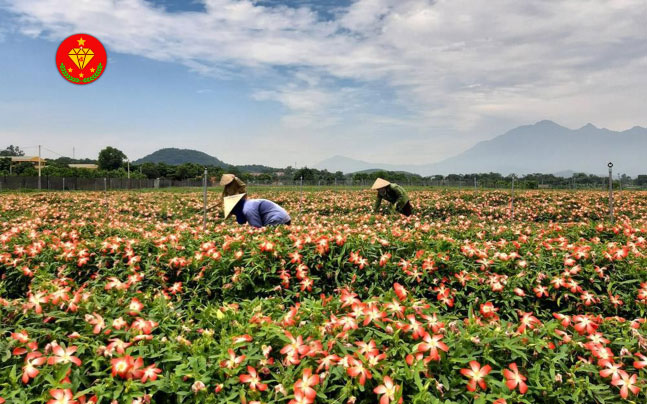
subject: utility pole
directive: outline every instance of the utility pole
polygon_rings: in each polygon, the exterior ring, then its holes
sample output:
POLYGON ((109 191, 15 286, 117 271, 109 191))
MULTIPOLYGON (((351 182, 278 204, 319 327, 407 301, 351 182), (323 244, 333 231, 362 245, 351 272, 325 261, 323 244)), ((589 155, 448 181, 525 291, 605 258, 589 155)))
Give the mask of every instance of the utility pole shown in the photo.
POLYGON ((301 175, 300 180, 300 194, 299 213, 299 219, 301 216, 303 199, 303 175, 301 175))
POLYGON ((207 225, 207 179, 208 171, 206 167, 205 167, 204 171, 203 186, 203 202, 204 206, 203 217, 203 231, 206 231, 207 225))
POLYGON ((130 179, 130 163, 128 158, 127 161, 127 178, 130 179))
POLYGON ((109 204, 107 194, 107 179, 108 178, 104 177, 104 192, 105 210, 105 214, 106 218, 108 218, 109 212, 109 204))
POLYGON ((619 182, 619 191, 622 191, 622 178, 619 172, 617 175, 619 182))
POLYGON ((72 157, 74 161, 75 159, 75 147, 73 147, 73 157, 72 157))
POLYGON ((38 189, 41 190, 41 145, 38 145, 38 189))
POLYGON ((615 222, 614 221, 614 213, 613 198, 613 194, 612 171, 613 163, 609 161, 608 165, 609 171, 609 214, 611 223, 615 222))
POLYGON ((513 222, 514 218, 514 185, 515 177, 513 173, 512 177, 511 194, 511 219, 513 222))

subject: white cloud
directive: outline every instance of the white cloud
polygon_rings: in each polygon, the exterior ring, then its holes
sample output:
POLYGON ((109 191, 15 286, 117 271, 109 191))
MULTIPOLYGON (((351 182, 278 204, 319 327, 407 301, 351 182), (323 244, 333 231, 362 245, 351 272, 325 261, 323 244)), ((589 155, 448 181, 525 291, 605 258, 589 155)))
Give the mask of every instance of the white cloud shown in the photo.
POLYGON ((331 101, 332 95, 319 89, 299 89, 291 85, 279 90, 267 90, 259 91, 252 96, 258 100, 272 100, 279 101, 291 110, 313 112, 320 108, 325 108, 331 101))
MULTIPOLYGON (((647 6, 644 0, 565 0, 561 1, 477 0, 356 0, 347 9, 337 10, 335 20, 321 20, 311 8, 263 7, 249 0, 205 0, 206 12, 169 13, 143 0, 32 0, 5 3, 5 7, 19 16, 24 34, 60 40, 71 32, 92 32, 113 51, 141 55, 152 59, 178 62, 201 74, 221 76, 240 74, 281 78, 256 89, 250 96, 259 101, 277 101, 287 108, 282 124, 291 128, 324 128, 342 124, 351 113, 357 122, 371 105, 372 89, 382 87, 394 95, 390 102, 409 117, 421 137, 425 128, 462 133, 479 129, 492 135, 514 123, 527 123, 548 117, 575 128, 589 121, 616 129, 647 123, 645 113, 647 33, 643 27, 647 6)), ((387 113, 381 118, 393 127, 403 117, 387 113)), ((412 123, 406 121, 399 127, 408 131, 412 123)))

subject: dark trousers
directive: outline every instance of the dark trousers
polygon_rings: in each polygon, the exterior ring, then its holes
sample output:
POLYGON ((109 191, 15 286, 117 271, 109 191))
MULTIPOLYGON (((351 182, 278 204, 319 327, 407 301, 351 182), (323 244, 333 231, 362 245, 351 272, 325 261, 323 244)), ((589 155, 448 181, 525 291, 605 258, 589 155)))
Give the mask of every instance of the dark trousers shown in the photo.
POLYGON ((408 217, 409 216, 412 214, 412 208, 410 202, 411 201, 407 201, 400 212, 402 214, 408 217))

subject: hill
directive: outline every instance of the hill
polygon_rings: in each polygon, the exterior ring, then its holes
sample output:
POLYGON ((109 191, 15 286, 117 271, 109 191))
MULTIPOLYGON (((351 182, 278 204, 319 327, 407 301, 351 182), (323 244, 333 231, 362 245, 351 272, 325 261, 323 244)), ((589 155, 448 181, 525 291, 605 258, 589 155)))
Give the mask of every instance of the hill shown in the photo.
POLYGON ((263 165, 254 164, 251 164, 247 165, 238 165, 234 166, 242 172, 261 173, 270 173, 276 171, 280 171, 280 169, 275 168, 263 165))
POLYGON ((369 170, 364 170, 351 173, 354 174, 372 174, 378 172, 386 172, 405 175, 416 175, 416 173, 414 173, 406 171, 394 171, 382 169, 367 169, 369 170))
POLYGON ((323 161, 315 165, 314 168, 323 170, 325 169, 331 172, 341 171, 345 174, 352 173, 368 173, 372 171, 384 170, 389 171, 401 171, 406 172, 419 173, 421 166, 411 165, 401 165, 377 163, 371 163, 361 160, 357 160, 347 157, 337 155, 323 161))
POLYGON ((611 160, 614 164, 614 172, 625 173, 632 176, 647 173, 647 164, 644 157, 644 150, 647 150, 647 128, 636 126, 630 129, 618 132, 588 124, 578 129, 570 129, 559 125, 551 121, 544 120, 532 125, 526 125, 511 130, 490 140, 479 142, 471 148, 457 155, 436 163, 420 165, 400 165, 369 163, 340 156, 336 156, 317 164, 315 168, 325 168, 331 171, 340 170, 346 173, 371 169, 379 169, 414 172, 425 176, 434 174, 496 172, 503 174, 515 173, 520 175, 538 172, 550 173, 569 172, 585 172, 601 175, 606 173, 606 164, 611 160))
POLYGON ((146 162, 157 163, 165 163, 171 165, 180 165, 186 163, 192 163, 209 166, 229 167, 230 166, 217 158, 200 151, 188 149, 168 148, 163 148, 133 162, 135 164, 141 164, 146 162))

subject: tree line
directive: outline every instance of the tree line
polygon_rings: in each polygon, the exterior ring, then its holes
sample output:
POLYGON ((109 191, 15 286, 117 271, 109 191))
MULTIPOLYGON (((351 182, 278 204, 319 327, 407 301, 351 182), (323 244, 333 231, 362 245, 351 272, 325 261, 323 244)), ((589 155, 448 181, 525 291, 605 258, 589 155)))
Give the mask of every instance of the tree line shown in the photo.
MULTIPOLYGON (((74 159, 67 157, 60 157, 56 159, 47 159, 46 164, 41 169, 41 175, 46 176, 75 178, 125 178, 129 177, 135 179, 151 179, 160 178, 178 180, 201 178, 205 167, 201 165, 190 163, 174 166, 163 163, 145 163, 136 165, 128 162, 127 157, 122 151, 113 147, 105 147, 99 154, 96 160, 90 159, 74 159), (97 164, 99 169, 71 168, 69 164, 97 164)), ((24 162, 12 164, 11 157, 18 156, 24 156, 24 151, 16 146, 11 145, 5 149, 0 151, 0 175, 38 176, 38 166, 29 162, 24 162)), ((222 175, 225 171, 222 167, 208 166, 208 174, 213 177, 222 175)), ((229 170, 242 175, 235 167, 229 170)))
MULTIPOLYGON (((218 178, 225 173, 232 173, 247 182, 264 184, 279 183, 297 183, 325 185, 339 184, 358 185, 366 185, 379 177, 404 185, 412 185, 485 186, 497 187, 510 186, 514 179, 516 187, 530 189, 546 187, 577 188, 577 186, 600 185, 608 183, 608 177, 582 173, 574 173, 570 178, 549 174, 535 173, 521 176, 507 175, 492 172, 488 173, 458 174, 423 176, 406 172, 378 170, 345 174, 340 171, 334 172, 305 167, 296 169, 290 166, 283 169, 276 169, 258 166, 230 166, 226 167, 201 165, 193 163, 175 165, 147 162, 140 164, 129 164, 126 155, 121 151, 113 147, 105 147, 99 154, 96 160, 62 157, 47 160, 46 165, 41 170, 43 176, 75 178, 126 178, 129 174, 132 179, 153 179, 160 178, 176 180, 198 179, 203 177, 205 167, 210 178, 218 178), (97 164, 99 169, 93 170, 68 167, 74 163, 97 164)), ((38 176, 37 167, 30 162, 11 164, 11 156, 24 156, 24 152, 17 146, 11 145, 0 152, 0 175, 38 176)), ((614 178, 614 186, 647 186, 647 175, 639 175, 634 178, 624 175, 614 178)))

